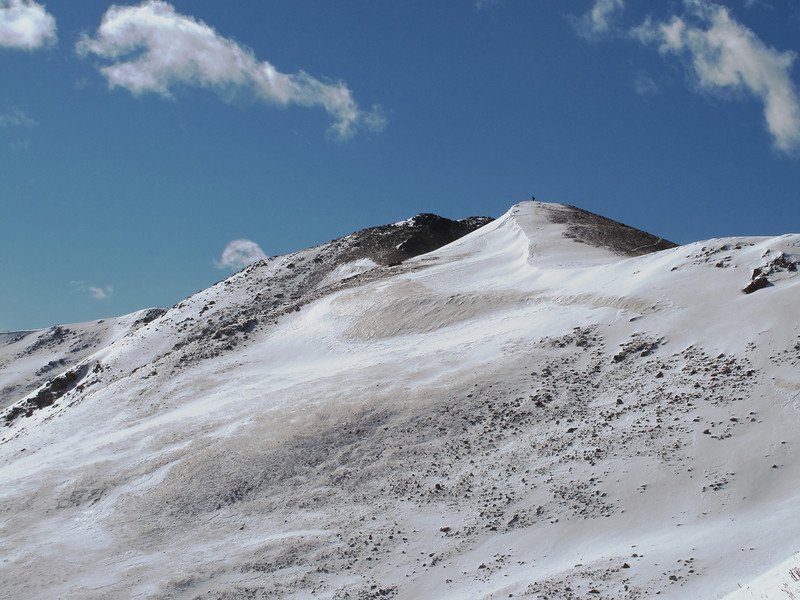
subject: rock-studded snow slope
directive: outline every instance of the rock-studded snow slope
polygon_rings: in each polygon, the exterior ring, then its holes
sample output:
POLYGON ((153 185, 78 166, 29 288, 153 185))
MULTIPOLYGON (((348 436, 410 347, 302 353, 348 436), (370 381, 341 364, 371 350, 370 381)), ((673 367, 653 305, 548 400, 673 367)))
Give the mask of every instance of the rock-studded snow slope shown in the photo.
MULTIPOLYGON (((0 590, 14 598, 560 598, 774 598, 800 593, 800 463, 796 458, 800 435, 799 236, 718 239, 674 248, 669 243, 567 206, 528 202, 439 250, 404 261, 363 252, 358 236, 254 265, 105 344, 71 368, 76 378, 47 392, 49 383, 7 408, 0 440, 0 590), (42 393, 53 402, 7 416, 42 393), (741 290, 762 275, 766 286, 746 295, 741 290)), ((400 223, 385 231, 404 235, 400 223)))
POLYGON ((110 343, 164 313, 163 309, 150 309, 122 317, 66 326, 55 326, 45 330, 0 333, 0 411, 44 384, 54 376, 68 370, 110 343))

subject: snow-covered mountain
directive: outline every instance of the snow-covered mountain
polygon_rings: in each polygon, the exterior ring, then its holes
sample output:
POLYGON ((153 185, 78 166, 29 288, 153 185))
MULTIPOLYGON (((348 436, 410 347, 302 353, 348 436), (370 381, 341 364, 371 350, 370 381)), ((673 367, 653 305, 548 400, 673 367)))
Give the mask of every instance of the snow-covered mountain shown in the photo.
POLYGON ((168 310, 152 309, 114 320, 0 335, 0 544, 0 592, 10 598, 652 598, 800 598, 800 277, 800 235, 715 239, 682 247, 573 207, 525 201, 498 219, 451 221, 428 215, 361 232, 302 252, 261 261, 168 310))

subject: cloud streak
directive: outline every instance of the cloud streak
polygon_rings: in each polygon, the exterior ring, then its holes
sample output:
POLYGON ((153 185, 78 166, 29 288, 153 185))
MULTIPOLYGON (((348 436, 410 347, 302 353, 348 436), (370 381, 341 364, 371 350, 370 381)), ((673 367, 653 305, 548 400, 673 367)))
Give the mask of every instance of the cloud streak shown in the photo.
POLYGON ((107 285, 101 288, 93 286, 89 286, 88 290, 89 294, 93 299, 98 300, 103 300, 110 299, 113 294, 113 288, 111 285, 107 285))
POLYGON ((99 68, 111 88, 121 87, 136 95, 151 93, 170 98, 177 87, 197 87, 212 89, 225 101, 243 93, 265 103, 282 106, 322 107, 333 120, 330 131, 333 137, 342 140, 350 138, 359 130, 381 131, 385 126, 386 120, 377 106, 366 112, 360 108, 346 84, 341 81, 322 81, 302 71, 294 74, 284 74, 267 61, 259 61, 251 51, 233 40, 223 37, 207 24, 190 16, 179 14, 172 5, 161 0, 148 0, 137 6, 112 6, 107 10, 94 37, 83 35, 75 47, 80 56, 94 55, 111 62, 99 68))
POLYGON ((791 152, 800 149, 800 104, 791 76, 791 69, 797 55, 792 52, 782 52, 768 46, 752 31, 734 19, 726 7, 703 0, 685 0, 687 14, 683 17, 673 16, 669 21, 654 22, 650 19, 631 31, 632 37, 644 44, 656 44, 661 55, 675 55, 683 58, 700 88, 712 92, 736 91, 750 93, 762 102, 766 127, 773 138, 775 147, 782 152, 791 152))
POLYGON ((245 239, 239 239, 229 242, 225 247, 219 260, 215 261, 216 267, 220 269, 229 269, 237 271, 257 261, 268 258, 267 256, 259 246, 255 242, 245 239))
POLYGON ((56 25, 55 18, 47 12, 43 6, 31 0, 0 0, 0 47, 12 48, 26 50, 33 50, 54 44, 57 40, 56 25))
POLYGON ((31 127, 37 125, 36 121, 23 111, 18 109, 4 114, 0 114, 0 128, 17 127, 31 127))
POLYGON ((100 287, 87 285, 82 281, 72 281, 71 286, 75 292, 86 293, 90 299, 99 301, 111 299, 114 291, 113 286, 107 285, 100 287))

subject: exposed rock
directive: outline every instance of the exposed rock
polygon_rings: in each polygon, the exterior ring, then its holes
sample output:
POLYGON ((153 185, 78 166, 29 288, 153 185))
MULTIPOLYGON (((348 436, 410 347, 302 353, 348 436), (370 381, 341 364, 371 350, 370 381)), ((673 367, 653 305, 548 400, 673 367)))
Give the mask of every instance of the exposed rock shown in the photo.
POLYGON ((746 287, 742 289, 743 293, 750 294, 771 285, 769 281, 766 277, 762 276, 756 276, 746 287))
POLYGON ((144 315, 143 315, 134 322, 133 327, 138 327, 147 324, 164 315, 168 311, 163 308, 151 308, 146 311, 144 315))
POLYGON ((566 206, 566 210, 551 209, 550 219, 556 223, 563 223, 569 225, 564 235, 579 242, 607 248, 622 255, 633 256, 638 256, 676 247, 675 243, 618 222, 573 206, 566 206))
POLYGON ((350 236, 351 242, 338 258, 338 262, 348 262, 367 257, 380 265, 392 266, 419 255, 431 252, 485 225, 494 219, 487 217, 471 217, 456 221, 425 212, 401 223, 371 228, 360 231, 350 236))
POLYGON ((76 387, 81 380, 88 373, 89 367, 86 363, 81 367, 67 372, 50 381, 34 396, 12 407, 5 415, 5 425, 8 426, 21 416, 30 417, 37 410, 52 405, 57 400, 76 387))

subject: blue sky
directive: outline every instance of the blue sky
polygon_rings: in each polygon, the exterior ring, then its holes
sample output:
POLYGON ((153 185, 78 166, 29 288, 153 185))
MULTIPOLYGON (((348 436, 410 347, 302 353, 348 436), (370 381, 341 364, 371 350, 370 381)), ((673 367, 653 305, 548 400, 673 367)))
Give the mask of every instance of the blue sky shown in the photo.
POLYGON ((671 1, 621 0, 450 0, 446 1, 206 0, 112 4, 95 0, 0 0, 0 224, 0 331, 32 328, 121 314, 149 306, 168 306, 220 279, 245 260, 297 250, 363 228, 430 211, 450 217, 502 214, 511 204, 530 197, 580 206, 679 242, 741 234, 764 235, 800 231, 800 65, 800 6, 792 0, 671 1), (234 239, 253 242, 227 248, 234 239))

